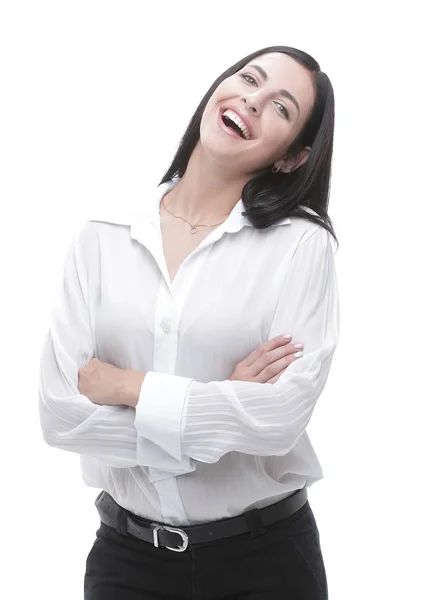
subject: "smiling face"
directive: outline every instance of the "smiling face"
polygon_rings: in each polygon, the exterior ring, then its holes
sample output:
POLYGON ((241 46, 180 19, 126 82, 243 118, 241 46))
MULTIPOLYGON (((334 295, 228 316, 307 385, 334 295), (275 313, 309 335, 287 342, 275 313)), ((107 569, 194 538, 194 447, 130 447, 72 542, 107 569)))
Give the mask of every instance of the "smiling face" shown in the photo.
POLYGON ((288 148, 304 126, 314 102, 314 90, 311 73, 291 57, 280 53, 270 53, 255 58, 236 74, 224 80, 212 95, 203 113, 200 130, 200 143, 206 154, 220 165, 233 169, 235 164, 238 172, 253 173, 259 169, 272 164, 284 157, 288 148))

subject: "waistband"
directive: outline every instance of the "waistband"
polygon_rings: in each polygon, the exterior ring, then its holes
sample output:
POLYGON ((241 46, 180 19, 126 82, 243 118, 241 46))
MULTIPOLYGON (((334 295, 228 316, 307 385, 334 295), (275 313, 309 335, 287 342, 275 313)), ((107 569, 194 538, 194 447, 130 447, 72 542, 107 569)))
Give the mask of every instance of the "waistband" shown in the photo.
POLYGON ((138 516, 117 504, 113 498, 104 490, 100 493, 95 502, 101 521, 108 526, 114 528, 123 535, 129 535, 158 547, 162 546, 176 552, 184 552, 190 546, 218 540, 249 532, 254 536, 265 533, 267 527, 288 517, 303 507, 308 498, 306 485, 304 487, 276 503, 260 509, 256 508, 245 512, 241 515, 211 522, 178 528, 157 522, 149 521, 138 516))

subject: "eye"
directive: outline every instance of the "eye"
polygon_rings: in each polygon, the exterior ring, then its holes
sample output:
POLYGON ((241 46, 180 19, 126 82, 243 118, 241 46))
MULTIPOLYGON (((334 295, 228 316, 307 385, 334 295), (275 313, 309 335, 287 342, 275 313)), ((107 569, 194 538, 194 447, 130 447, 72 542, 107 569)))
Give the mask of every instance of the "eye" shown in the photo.
POLYGON ((257 81, 250 75, 246 74, 242 74, 241 77, 248 83, 257 87, 257 81))
POLYGON ((275 101, 275 105, 276 105, 278 109, 286 119, 289 119, 289 115, 288 111, 285 106, 280 103, 276 102, 275 101))

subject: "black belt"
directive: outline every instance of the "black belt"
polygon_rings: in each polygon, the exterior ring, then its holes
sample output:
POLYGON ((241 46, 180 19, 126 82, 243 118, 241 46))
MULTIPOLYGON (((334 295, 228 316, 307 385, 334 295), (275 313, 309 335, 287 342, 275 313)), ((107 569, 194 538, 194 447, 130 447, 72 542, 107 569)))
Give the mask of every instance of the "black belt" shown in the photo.
POLYGON ((189 545, 200 544, 242 534, 251 531, 249 524, 252 516, 256 511, 264 527, 285 519, 301 508, 308 499, 306 486, 280 501, 261 509, 252 509, 239 516, 206 523, 178 528, 146 520, 119 506, 111 496, 105 491, 101 492, 95 502, 101 521, 107 525, 119 531, 122 519, 127 534, 152 544, 156 547, 162 546, 177 552, 184 552, 189 545))

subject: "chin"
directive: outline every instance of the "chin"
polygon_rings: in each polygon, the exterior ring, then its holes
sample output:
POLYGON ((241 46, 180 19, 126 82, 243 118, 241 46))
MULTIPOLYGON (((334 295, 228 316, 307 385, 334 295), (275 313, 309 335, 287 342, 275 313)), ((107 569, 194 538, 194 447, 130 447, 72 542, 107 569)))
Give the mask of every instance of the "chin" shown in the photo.
POLYGON ((229 168, 233 169, 235 160, 237 167, 242 167, 246 162, 246 153, 245 148, 239 146, 230 139, 226 141, 220 132, 205 130, 200 138, 200 142, 203 152, 210 158, 222 166, 225 165, 229 168))
POLYGON ((202 153, 206 156, 207 162, 212 162, 231 171, 242 171, 245 167, 245 160, 239 152, 235 152, 229 147, 217 139, 208 139, 205 137, 201 141, 202 153))

